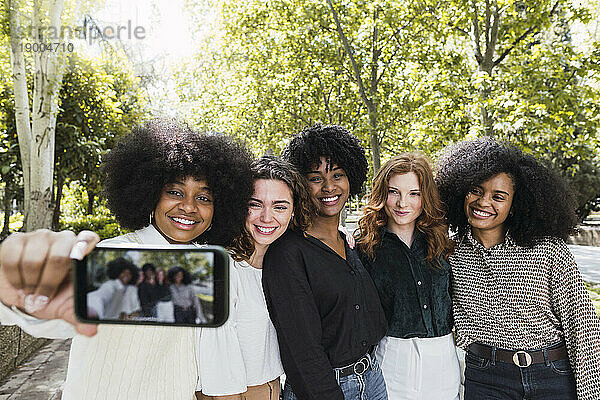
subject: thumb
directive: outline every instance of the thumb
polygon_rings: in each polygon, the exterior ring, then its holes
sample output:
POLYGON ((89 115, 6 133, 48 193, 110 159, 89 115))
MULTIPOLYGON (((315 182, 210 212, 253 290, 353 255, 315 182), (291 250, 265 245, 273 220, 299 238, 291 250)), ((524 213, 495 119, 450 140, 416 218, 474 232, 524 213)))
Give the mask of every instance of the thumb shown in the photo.
POLYGON ((74 244, 71 250, 70 257, 76 259, 80 260, 90 252, 100 240, 99 236, 95 232, 89 231, 81 231, 77 236, 74 244))
MULTIPOLYGON (((83 323, 76 318, 74 307, 74 299, 71 285, 68 290, 64 291, 55 301, 60 303, 57 306, 57 317, 73 325, 77 332, 83 335, 90 337, 94 336, 97 332, 97 325, 87 323, 83 323)), ((66 286, 70 285, 67 281, 66 286)))
POLYGON ((97 332, 98 328, 96 324, 87 324, 78 322, 73 325, 78 333, 89 337, 93 337, 97 332))
POLYGON ((95 324, 83 323, 78 320, 75 315, 73 307, 68 307, 62 315, 62 319, 74 326, 77 332, 83 335, 90 337, 94 336, 97 332, 97 325, 95 324))

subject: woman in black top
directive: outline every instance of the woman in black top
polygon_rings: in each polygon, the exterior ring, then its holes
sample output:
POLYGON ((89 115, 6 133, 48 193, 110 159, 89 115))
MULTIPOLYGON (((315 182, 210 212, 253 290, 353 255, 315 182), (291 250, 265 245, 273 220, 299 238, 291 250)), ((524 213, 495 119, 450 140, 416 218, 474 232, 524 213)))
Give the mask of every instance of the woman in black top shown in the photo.
POLYGON ((142 266, 142 271, 143 281, 138 286, 138 294, 141 307, 141 316, 145 318, 156 318, 156 305, 159 300, 156 281, 156 267, 151 263, 147 263, 142 266))
POLYGON ((374 178, 373 189, 359 224, 358 247, 361 260, 372 277, 377 288, 388 323, 388 331, 378 346, 376 354, 383 371, 389 398, 396 400, 418 400, 423 399, 458 400, 460 383, 460 369, 452 334, 452 304, 449 291, 450 267, 446 259, 452 248, 442 206, 428 160, 420 153, 404 153, 391 159, 382 167, 374 178))
POLYGON ((338 230, 340 214, 348 197, 359 193, 367 171, 367 160, 357 138, 341 127, 316 125, 306 129, 294 137, 283 152, 283 157, 296 166, 307 178, 312 195, 318 210, 307 230, 303 232, 289 230, 269 247, 264 260, 263 285, 270 315, 277 332, 282 360, 287 378, 282 399, 323 400, 360 399, 364 396, 369 399, 387 399, 383 377, 374 356, 374 347, 386 332, 385 317, 378 298, 376 289, 355 251, 349 248, 338 230))
POLYGON ((167 272, 164 268, 159 268, 156 272, 156 286, 158 294, 158 301, 156 305, 156 315, 157 321, 164 322, 175 322, 174 309, 174 305, 172 300, 172 296, 170 288, 170 282, 168 281, 167 272))

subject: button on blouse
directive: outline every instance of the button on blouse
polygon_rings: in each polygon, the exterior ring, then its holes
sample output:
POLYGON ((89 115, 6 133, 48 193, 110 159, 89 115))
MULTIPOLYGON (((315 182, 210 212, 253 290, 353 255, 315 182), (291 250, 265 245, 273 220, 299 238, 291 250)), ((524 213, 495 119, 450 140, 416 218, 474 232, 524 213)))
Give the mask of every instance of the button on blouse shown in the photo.
POLYGON ((452 315, 452 303, 449 292, 450 266, 445 260, 440 259, 441 266, 432 267, 426 260, 426 242, 425 235, 417 231, 413 243, 410 248, 395 234, 384 227, 381 232, 383 241, 375 248, 375 253, 372 259, 362 252, 358 253, 365 267, 371 275, 379 293, 380 298, 388 323, 387 335, 400 338, 424 337, 438 337, 446 335, 452 331, 453 322, 452 315))
POLYGON ((386 332, 386 322, 374 284, 355 251, 345 245, 346 256, 345 260, 321 241, 311 236, 289 230, 284 235, 272 244, 265 255, 263 269, 263 286, 270 315, 278 336, 281 356, 287 380, 298 398, 310 400, 343 400, 343 394, 336 380, 333 368, 346 366, 356 361, 366 353, 371 345, 376 345, 386 332))

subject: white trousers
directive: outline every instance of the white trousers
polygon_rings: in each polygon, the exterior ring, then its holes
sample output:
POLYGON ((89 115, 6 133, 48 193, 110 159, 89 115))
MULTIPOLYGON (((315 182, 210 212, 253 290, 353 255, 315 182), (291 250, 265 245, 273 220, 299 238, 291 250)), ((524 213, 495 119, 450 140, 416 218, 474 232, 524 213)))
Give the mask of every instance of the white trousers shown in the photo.
POLYGON ((458 400, 460 385, 460 368, 452 333, 442 337, 404 339, 386 336, 381 340, 377 347, 376 356, 379 361, 385 379, 389 400, 458 400))

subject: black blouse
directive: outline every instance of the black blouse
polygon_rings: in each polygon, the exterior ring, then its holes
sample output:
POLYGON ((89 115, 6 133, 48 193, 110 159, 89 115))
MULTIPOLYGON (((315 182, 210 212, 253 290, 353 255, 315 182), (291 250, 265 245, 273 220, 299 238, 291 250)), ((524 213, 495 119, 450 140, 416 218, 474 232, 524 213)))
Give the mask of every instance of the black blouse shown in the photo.
POLYGON ((400 338, 424 337, 437 337, 449 334, 453 327, 452 304, 450 293, 450 265, 444 259, 440 259, 440 266, 432 267, 426 260, 427 245, 425 235, 417 230, 413 243, 410 248, 395 234, 385 227, 381 229, 382 241, 375 249, 374 259, 370 259, 366 254, 359 252, 361 260, 371 276, 377 288, 388 323, 387 335, 400 338))
POLYGON ((356 253, 345 244, 346 260, 318 239, 305 234, 289 230, 272 244, 265 255, 263 269, 263 287, 271 319, 277 331, 281 356, 287 379, 297 397, 306 400, 343 400, 343 394, 336 381, 333 367, 343 367, 356 361, 362 356, 385 335, 387 326, 375 286, 356 253))

